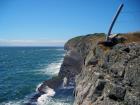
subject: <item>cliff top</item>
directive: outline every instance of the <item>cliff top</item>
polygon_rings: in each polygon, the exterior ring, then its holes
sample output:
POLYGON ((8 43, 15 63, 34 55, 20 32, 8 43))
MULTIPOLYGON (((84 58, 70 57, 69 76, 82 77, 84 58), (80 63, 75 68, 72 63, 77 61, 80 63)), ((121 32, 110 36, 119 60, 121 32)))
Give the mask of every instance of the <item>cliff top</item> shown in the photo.
MULTIPOLYGON (((76 48, 82 43, 85 42, 86 43, 87 42, 92 44, 95 43, 93 44, 103 41, 105 41, 105 38, 106 34, 104 33, 93 33, 95 34, 90 34, 76 37, 69 40, 67 42, 64 47, 66 51, 67 50, 71 49, 76 48)), ((124 39, 126 39, 120 42, 121 43, 125 44, 135 42, 140 42, 140 32, 134 32, 130 33, 121 33, 117 34, 118 36, 119 37, 124 39)))

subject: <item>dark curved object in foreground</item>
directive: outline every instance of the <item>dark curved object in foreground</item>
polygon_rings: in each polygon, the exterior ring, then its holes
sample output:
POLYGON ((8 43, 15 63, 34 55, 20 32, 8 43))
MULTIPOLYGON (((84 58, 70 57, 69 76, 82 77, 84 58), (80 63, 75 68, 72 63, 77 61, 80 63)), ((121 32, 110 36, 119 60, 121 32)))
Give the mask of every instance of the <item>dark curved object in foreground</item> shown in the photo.
POLYGON ((111 34, 112 29, 121 11, 124 5, 123 2, 119 7, 116 13, 115 17, 114 17, 109 29, 108 34, 106 37, 106 41, 109 41, 109 37, 111 34))

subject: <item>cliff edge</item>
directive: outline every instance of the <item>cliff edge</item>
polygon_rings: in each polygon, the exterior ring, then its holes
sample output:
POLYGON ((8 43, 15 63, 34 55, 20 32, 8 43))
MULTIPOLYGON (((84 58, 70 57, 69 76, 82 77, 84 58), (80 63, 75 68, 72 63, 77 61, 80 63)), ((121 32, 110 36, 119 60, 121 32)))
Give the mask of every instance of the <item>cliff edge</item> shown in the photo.
POLYGON ((140 68, 139 70, 140 64, 140 32, 135 33, 119 34, 115 35, 117 38, 113 38, 111 42, 105 42, 105 33, 100 33, 90 34, 83 36, 79 36, 71 39, 65 44, 64 49, 67 51, 60 69, 58 76, 54 77, 51 79, 43 82, 41 86, 38 89, 39 93, 34 96, 32 100, 36 100, 40 95, 45 94, 46 86, 47 86, 55 90, 57 95, 57 90, 62 88, 64 89, 68 87, 72 90, 75 98, 74 105, 140 105, 140 68))
POLYGON ((65 46, 65 50, 67 50, 67 53, 65 57, 59 73, 59 76, 63 78, 67 77, 70 82, 69 83, 73 84, 75 87, 75 98, 74 105, 140 105, 140 68, 139 70, 140 64, 140 33, 136 33, 118 34, 118 38, 123 39, 125 40, 118 40, 120 41, 112 46, 108 46, 101 44, 98 43, 102 42, 105 38, 105 34, 101 33, 96 33, 94 34, 90 34, 85 36, 81 36, 73 38, 66 43, 65 46))

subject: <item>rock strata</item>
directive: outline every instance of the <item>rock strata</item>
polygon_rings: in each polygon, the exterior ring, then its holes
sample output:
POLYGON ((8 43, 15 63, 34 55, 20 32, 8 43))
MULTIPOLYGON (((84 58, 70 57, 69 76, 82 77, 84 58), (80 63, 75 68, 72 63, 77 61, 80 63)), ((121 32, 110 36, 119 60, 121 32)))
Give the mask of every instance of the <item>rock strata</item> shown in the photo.
MULTIPOLYGON (((73 38, 66 43, 64 47, 67 53, 66 54, 59 73, 57 78, 44 82, 44 86, 49 86, 54 89, 59 86, 63 84, 63 79, 66 78, 67 82, 67 86, 74 86, 75 89, 74 94, 75 96, 74 105, 140 105, 140 49, 140 33, 136 33, 120 34, 117 35, 118 39, 123 39, 122 41, 118 40, 118 42, 113 45, 109 46, 104 45, 105 34, 101 33, 96 33, 94 34, 90 34, 85 36, 81 36, 74 38, 73 38)), ((43 94, 43 84, 39 91, 43 94)))
MULTIPOLYGON (((75 98, 74 105, 140 105, 140 68, 139 70, 140 64, 140 33, 136 33, 122 34, 118 35, 119 38, 124 40, 112 46, 107 46, 98 44, 99 42, 104 40, 104 34, 100 33, 102 34, 97 34, 78 37, 72 39, 66 43, 65 48, 69 51, 76 51, 80 56, 83 61, 84 62, 77 63, 81 68, 76 69, 75 68, 74 73, 76 76, 75 83, 76 81, 75 90, 75 98)), ((69 60, 66 65, 71 64, 69 60)), ((73 71, 71 71, 73 67, 71 67, 69 72, 73 72, 73 71)), ((67 67, 63 70, 65 71, 67 67)))

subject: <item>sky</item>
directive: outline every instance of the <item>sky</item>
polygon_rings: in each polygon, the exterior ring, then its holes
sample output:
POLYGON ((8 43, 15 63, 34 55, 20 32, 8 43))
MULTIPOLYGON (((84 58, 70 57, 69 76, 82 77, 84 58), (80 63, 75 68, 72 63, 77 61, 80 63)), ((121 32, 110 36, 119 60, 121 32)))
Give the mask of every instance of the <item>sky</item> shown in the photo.
POLYGON ((84 35, 94 33, 107 33, 113 17, 120 3, 124 2, 124 7, 115 24, 113 28, 112 33, 124 33, 131 32, 140 31, 140 0, 0 0, 0 46, 63 46, 66 41, 73 37, 80 35, 84 35))

